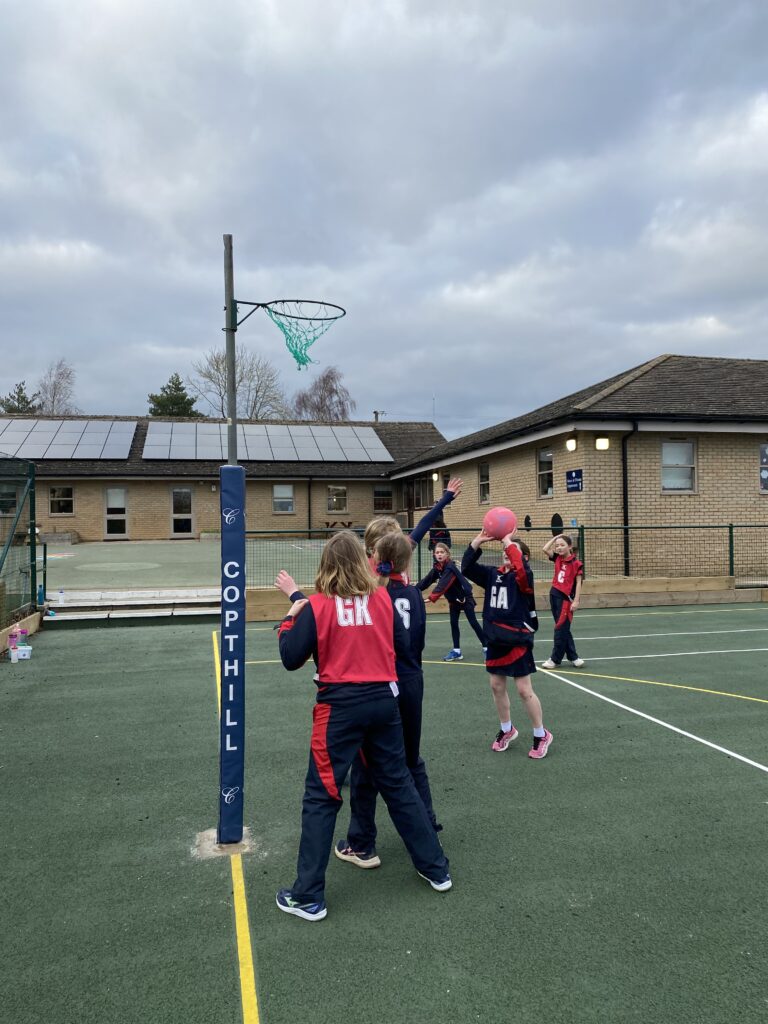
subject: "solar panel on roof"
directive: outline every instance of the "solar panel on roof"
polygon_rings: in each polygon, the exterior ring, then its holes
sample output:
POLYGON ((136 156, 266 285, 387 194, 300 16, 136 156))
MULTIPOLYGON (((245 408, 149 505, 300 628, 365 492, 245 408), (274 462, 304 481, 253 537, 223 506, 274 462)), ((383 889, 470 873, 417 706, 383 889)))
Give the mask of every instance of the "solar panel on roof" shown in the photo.
POLYGON ((20 458, 32 459, 41 458, 44 454, 48 446, 48 443, 39 443, 24 442, 18 449, 15 454, 20 458))
POLYGON ((76 445, 74 444, 52 444, 47 448, 45 455, 45 459, 67 459, 72 458, 76 445))

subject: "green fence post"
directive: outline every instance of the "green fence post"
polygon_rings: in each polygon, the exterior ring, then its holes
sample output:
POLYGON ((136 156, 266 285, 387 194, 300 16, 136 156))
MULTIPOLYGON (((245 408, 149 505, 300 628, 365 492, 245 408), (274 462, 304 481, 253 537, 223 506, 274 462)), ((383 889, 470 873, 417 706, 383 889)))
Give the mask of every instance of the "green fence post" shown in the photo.
POLYGON ((728 523, 728 576, 735 576, 734 545, 734 527, 732 523, 728 523))
POLYGON ((29 536, 30 568, 30 602, 33 609, 37 610, 37 560, 36 537, 36 515, 35 492, 35 467, 33 462, 29 467, 28 473, 29 481, 29 536))

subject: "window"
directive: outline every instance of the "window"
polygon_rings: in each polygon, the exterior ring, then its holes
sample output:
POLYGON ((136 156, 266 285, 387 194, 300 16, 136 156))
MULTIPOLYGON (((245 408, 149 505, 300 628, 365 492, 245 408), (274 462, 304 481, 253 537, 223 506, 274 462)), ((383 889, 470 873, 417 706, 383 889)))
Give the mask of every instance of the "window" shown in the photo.
POLYGON ((490 504, 490 469, 488 463, 480 463, 478 466, 478 499, 480 504, 490 504))
POLYGON ((328 512, 347 512, 347 490, 346 486, 328 485, 328 499, 327 508, 328 512))
POLYGON ((760 472, 759 481, 760 491, 764 493, 768 493, 768 444, 760 445, 760 472))
POLYGON ((373 511, 379 513, 391 512, 393 509, 393 492, 392 485, 387 485, 382 484, 373 486, 373 511))
POLYGON ((0 484, 0 515, 8 516, 12 516, 16 514, 17 504, 17 489, 15 485, 9 484, 0 484))
POLYGON ((663 492, 695 492, 696 486, 695 444, 691 441, 680 440, 662 442, 662 458, 661 479, 663 492))
POLYGON ((74 512, 73 487, 51 487, 49 490, 49 506, 51 515, 72 515, 74 512))
POLYGON ((123 488, 107 488, 105 494, 105 536, 110 537, 127 537, 127 490, 123 488))
POLYGON ((294 484, 275 484, 273 487, 272 502, 273 512, 283 514, 294 513, 294 484))
POLYGON ((428 476, 419 477, 414 480, 414 508, 424 508, 431 507, 433 503, 433 482, 430 475, 428 476))
POLYGON ((538 497, 553 496, 553 451, 551 447, 539 449, 537 459, 538 497))
POLYGON ((193 533, 192 512, 192 490, 186 489, 173 489, 172 494, 172 532, 174 536, 180 535, 187 536, 193 533))

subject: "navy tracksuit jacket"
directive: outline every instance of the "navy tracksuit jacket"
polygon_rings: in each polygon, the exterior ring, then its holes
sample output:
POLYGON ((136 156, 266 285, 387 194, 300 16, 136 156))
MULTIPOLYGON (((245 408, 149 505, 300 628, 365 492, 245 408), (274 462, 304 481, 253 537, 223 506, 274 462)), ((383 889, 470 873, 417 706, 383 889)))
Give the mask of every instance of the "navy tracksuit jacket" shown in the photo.
MULTIPOLYGON (((425 807, 435 832, 440 830, 433 808, 431 792, 425 763, 420 754, 424 684, 422 666, 422 653, 425 645, 426 617, 423 598, 415 586, 406 584, 400 575, 392 574, 387 589, 395 611, 408 635, 407 649, 396 650, 396 668, 399 692, 398 701, 402 725, 406 761, 417 791, 425 807)), ((367 757, 364 749, 361 756, 355 759, 352 767, 350 800, 351 816, 347 839, 350 846, 358 853, 374 852, 377 832, 375 822, 375 807, 378 790, 375 781, 367 768, 367 757)))

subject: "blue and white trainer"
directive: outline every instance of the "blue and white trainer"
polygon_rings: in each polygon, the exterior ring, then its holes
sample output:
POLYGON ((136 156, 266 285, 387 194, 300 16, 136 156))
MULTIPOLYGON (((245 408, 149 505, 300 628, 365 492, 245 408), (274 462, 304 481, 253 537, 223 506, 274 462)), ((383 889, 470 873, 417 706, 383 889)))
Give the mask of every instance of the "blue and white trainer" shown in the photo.
POLYGON ((443 659, 444 662, 452 662, 459 661, 463 660, 463 656, 460 650, 452 649, 443 659))
POLYGON ((276 895, 276 901, 278 908, 285 912, 302 918, 309 921, 318 921, 324 919, 327 914, 327 908, 324 901, 302 902, 294 898, 290 889, 280 889, 276 895))
POLYGON ((419 876, 428 881, 433 889, 441 892, 450 890, 452 887, 452 880, 449 874, 447 873, 441 878, 437 880, 431 879, 419 872, 418 871, 419 876))

